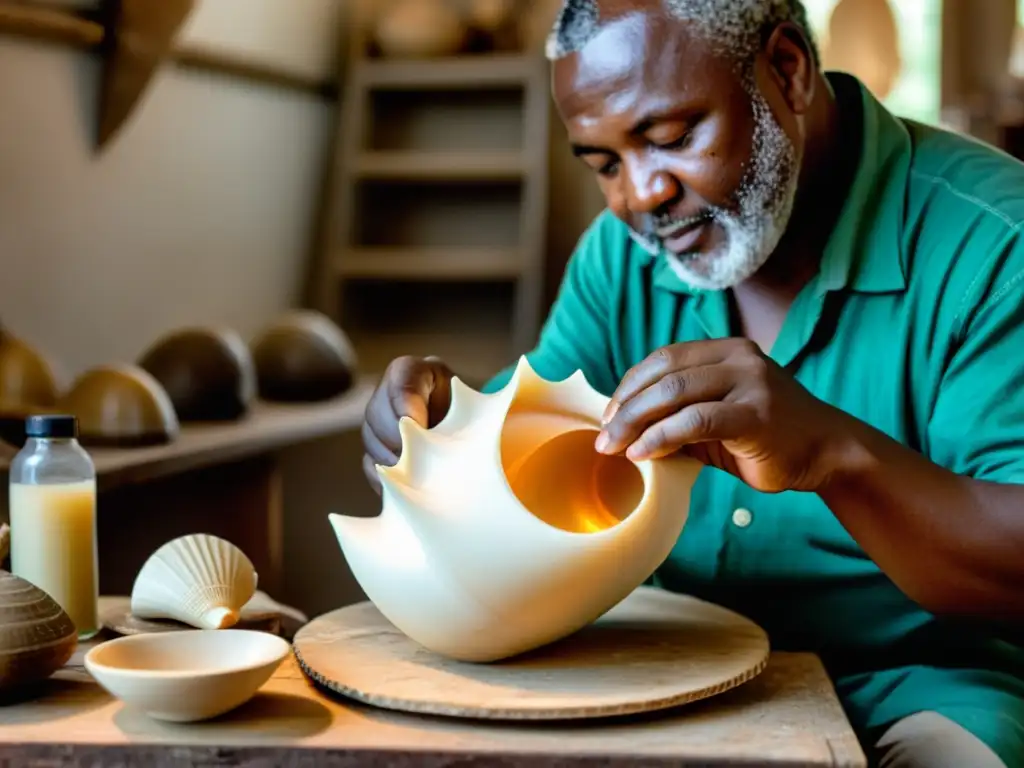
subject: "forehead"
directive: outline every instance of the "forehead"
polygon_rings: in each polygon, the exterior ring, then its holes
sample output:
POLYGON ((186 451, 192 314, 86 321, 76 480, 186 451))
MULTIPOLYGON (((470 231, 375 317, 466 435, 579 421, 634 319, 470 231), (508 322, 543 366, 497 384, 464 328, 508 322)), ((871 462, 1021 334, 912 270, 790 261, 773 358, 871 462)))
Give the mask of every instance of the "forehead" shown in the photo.
POLYGON ((700 102, 716 94, 724 96, 738 85, 733 63, 715 53, 699 31, 686 23, 669 17, 658 7, 638 9, 634 7, 609 18, 604 18, 598 31, 580 50, 555 62, 553 68, 553 95, 560 112, 566 121, 583 122, 641 111, 656 111, 681 107, 689 102, 700 102))

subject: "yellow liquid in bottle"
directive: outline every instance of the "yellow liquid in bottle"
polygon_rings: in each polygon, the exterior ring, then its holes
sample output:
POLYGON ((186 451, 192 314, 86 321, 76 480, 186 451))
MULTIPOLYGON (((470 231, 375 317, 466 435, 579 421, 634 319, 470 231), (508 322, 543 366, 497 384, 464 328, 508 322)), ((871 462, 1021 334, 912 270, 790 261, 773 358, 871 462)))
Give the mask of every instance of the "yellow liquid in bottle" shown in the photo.
POLYGON ((99 632, 97 548, 95 528, 96 504, 96 484, 94 480, 73 483, 33 485, 14 483, 10 485, 11 564, 13 573, 45 591, 65 610, 75 625, 80 639, 89 639, 99 632))

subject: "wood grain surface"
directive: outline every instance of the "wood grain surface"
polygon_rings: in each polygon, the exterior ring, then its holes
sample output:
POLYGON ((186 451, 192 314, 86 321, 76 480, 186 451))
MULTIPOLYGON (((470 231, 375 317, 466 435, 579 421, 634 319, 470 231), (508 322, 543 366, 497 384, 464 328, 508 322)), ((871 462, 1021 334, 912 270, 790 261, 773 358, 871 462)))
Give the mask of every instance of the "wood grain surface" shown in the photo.
POLYGON ((467 718, 511 720, 556 720, 607 717, 654 711, 711 697, 751 680, 765 668, 769 654, 769 641, 763 630, 745 618, 723 608, 689 597, 643 586, 598 621, 565 640, 503 662, 484 664, 458 662, 430 652, 398 631, 371 603, 363 602, 318 617, 297 632, 293 645, 301 668, 318 684, 358 701, 393 710, 467 718))

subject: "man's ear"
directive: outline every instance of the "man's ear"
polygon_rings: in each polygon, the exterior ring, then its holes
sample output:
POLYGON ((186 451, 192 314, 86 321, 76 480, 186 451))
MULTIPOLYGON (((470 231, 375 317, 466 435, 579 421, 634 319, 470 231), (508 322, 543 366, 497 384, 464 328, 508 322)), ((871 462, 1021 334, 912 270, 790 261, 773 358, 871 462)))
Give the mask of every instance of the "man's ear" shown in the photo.
POLYGON ((783 22, 774 29, 765 44, 764 51, 770 74, 775 81, 781 95, 795 114, 802 115, 809 109, 814 97, 817 70, 809 41, 801 28, 797 25, 790 22, 783 22))

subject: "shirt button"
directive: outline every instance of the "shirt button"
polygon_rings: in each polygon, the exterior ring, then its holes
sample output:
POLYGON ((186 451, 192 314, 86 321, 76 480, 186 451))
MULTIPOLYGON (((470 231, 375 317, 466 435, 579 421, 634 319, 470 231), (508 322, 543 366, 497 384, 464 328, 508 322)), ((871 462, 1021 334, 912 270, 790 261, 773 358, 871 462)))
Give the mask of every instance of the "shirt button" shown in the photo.
POLYGON ((740 528, 746 528, 752 523, 753 517, 752 513, 748 509, 742 508, 737 508, 732 515, 732 521, 734 525, 740 528))

